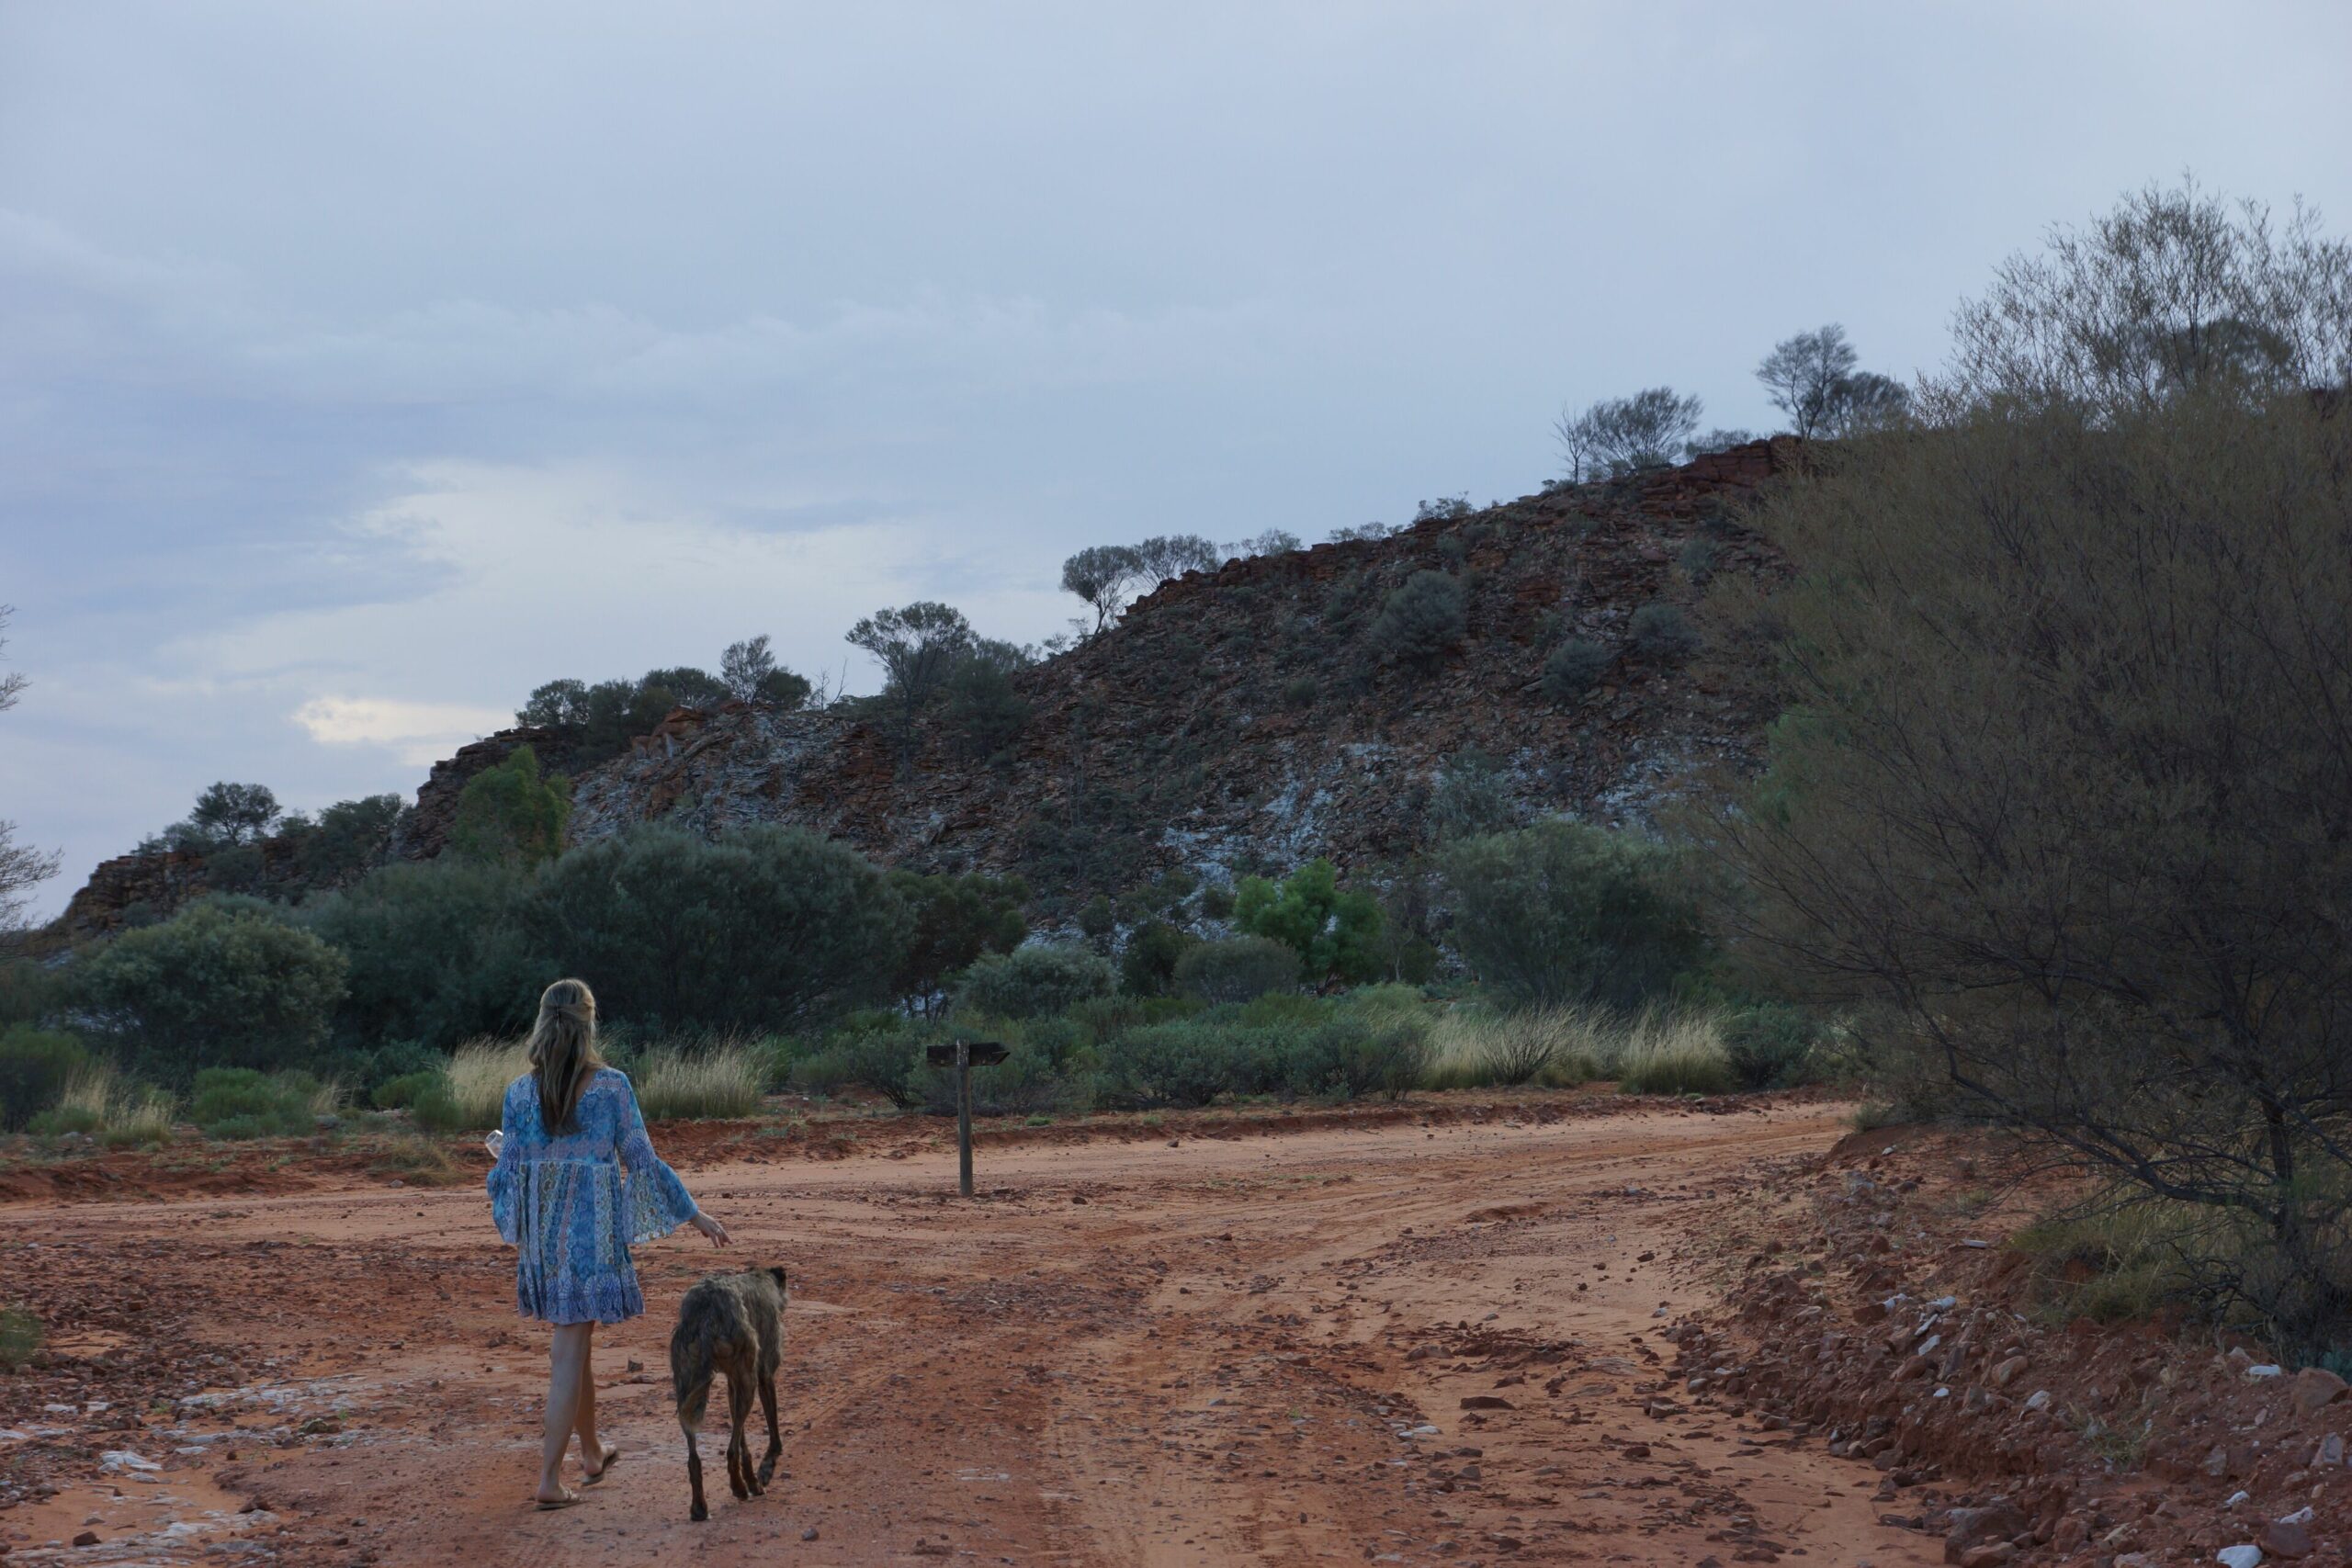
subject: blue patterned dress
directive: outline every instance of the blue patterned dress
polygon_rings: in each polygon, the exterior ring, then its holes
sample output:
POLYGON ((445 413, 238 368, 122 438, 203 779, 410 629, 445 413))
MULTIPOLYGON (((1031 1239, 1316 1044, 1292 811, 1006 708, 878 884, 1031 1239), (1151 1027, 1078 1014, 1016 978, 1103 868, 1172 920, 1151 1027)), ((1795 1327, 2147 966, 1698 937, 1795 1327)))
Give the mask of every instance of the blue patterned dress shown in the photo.
POLYGON ((535 1078, 527 1074, 510 1086, 503 1101, 502 1150, 487 1179, 493 1213, 502 1238, 518 1248, 517 1296, 520 1314, 553 1324, 615 1323, 643 1314, 644 1302, 629 1253, 630 1245, 665 1235, 699 1212, 676 1174, 654 1154, 628 1078, 616 1069, 598 1068, 580 1096, 573 1132, 552 1138, 543 1125, 535 1078))

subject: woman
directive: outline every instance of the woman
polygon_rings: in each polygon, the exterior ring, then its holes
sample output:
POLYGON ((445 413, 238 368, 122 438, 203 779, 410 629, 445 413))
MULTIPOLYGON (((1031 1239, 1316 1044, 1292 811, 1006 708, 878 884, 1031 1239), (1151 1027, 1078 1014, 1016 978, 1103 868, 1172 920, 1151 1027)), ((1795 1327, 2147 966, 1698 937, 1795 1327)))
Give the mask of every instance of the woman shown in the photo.
POLYGON ((583 981, 564 978, 546 988, 529 1043, 531 1072, 509 1085, 488 1185, 499 1234, 518 1249, 517 1298, 521 1314, 554 1325, 537 1506, 561 1508, 582 1500, 561 1483, 561 1464, 571 1436, 577 1432, 587 1482, 596 1482, 618 1456, 598 1435, 590 1361, 594 1326, 636 1317, 645 1307, 628 1248, 689 1223, 720 1247, 729 1240, 724 1225, 700 1213, 675 1173, 655 1156, 628 1077, 604 1064, 594 1046, 594 998, 583 981))

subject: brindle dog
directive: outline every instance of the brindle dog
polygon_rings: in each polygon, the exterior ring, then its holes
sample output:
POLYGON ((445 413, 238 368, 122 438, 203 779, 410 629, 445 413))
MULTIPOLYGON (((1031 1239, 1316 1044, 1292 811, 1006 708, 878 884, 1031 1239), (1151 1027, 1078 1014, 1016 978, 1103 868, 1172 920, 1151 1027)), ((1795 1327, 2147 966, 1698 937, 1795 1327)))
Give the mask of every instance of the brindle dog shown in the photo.
POLYGON ((682 1301, 669 1351, 677 1416, 686 1438, 692 1498, 690 1518, 700 1522, 708 1518, 696 1436, 715 1375, 727 1377, 731 1430, 727 1453, 729 1483, 737 1499, 760 1495, 774 1474, 780 1452, 775 1382, 781 1358, 784 1314, 789 1297, 784 1268, 773 1267, 708 1277, 689 1290, 682 1301), (768 1450, 755 1474, 749 1455, 745 1427, 752 1387, 756 1387, 767 1427, 768 1450))

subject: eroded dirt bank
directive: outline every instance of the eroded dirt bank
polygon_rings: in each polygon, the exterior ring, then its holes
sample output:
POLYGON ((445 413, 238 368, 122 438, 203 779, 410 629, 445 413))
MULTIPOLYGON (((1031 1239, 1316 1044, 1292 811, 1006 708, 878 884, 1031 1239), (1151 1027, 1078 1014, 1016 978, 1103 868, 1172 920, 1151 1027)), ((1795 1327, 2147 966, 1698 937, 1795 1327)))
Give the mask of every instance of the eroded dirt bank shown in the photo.
POLYGON ((0 1513, 11 1562, 43 1562, 52 1540, 71 1560, 566 1563, 997 1562, 1093 1563, 1605 1562, 1690 1565, 1792 1559, 1887 1568, 1941 1561, 1941 1539, 1879 1522, 1879 1470, 1729 1412, 1668 1398, 1675 1318, 1713 1302, 1726 1265, 1720 1226, 1756 1162, 1826 1150, 1841 1134, 1837 1107, 1784 1105, 1728 1116, 1636 1108, 1608 1116, 1423 1125, 1407 1119, 1249 1139, 1166 1139, 990 1150, 976 1202, 950 1199, 952 1156, 716 1166, 689 1177, 705 1204, 736 1228, 736 1259, 781 1260, 792 1270, 784 1477, 764 1499, 718 1501, 709 1524, 688 1524, 682 1452, 660 1369, 676 1297, 714 1258, 691 1236, 643 1250, 650 1315, 599 1336, 600 1402, 625 1459, 578 1510, 529 1512, 544 1332, 513 1318, 510 1264, 472 1188, 8 1207, 0 1264, 92 1325, 79 1399, 8 1416, 0 1468, 40 1450, 57 1494, 0 1513))

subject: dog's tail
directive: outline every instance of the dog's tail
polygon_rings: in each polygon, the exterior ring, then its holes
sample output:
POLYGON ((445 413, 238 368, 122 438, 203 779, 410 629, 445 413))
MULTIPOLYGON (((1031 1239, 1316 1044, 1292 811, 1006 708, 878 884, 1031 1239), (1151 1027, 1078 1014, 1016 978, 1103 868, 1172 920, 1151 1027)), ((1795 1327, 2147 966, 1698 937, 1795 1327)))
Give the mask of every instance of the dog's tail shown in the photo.
POLYGON ((698 1429, 704 1418, 714 1375, 708 1345, 699 1337, 674 1337, 671 1348, 671 1365, 676 1416, 682 1429, 691 1436, 698 1429))

